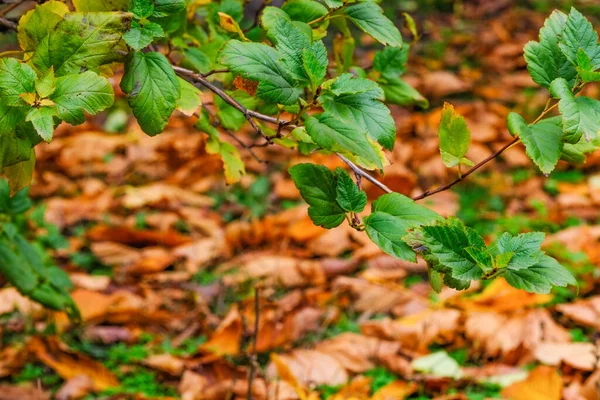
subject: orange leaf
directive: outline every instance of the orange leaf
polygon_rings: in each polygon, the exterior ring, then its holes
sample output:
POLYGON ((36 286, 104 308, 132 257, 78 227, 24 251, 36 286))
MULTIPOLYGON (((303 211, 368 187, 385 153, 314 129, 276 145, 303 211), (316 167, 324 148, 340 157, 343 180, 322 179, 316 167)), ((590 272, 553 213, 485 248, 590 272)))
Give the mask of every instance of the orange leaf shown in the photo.
POLYGON ((563 383, 561 378, 554 368, 546 366, 539 366, 530 373, 527 379, 513 384, 505 388, 502 392, 502 396, 512 400, 558 400, 562 399, 563 383))
POLYGON ((88 357, 70 350, 61 342, 55 337, 39 338, 41 337, 33 337, 28 344, 30 351, 36 356, 38 360, 55 370, 57 374, 66 380, 82 375, 88 376, 92 381, 96 390, 103 390, 109 388, 118 386, 119 382, 116 376, 100 363, 88 357))

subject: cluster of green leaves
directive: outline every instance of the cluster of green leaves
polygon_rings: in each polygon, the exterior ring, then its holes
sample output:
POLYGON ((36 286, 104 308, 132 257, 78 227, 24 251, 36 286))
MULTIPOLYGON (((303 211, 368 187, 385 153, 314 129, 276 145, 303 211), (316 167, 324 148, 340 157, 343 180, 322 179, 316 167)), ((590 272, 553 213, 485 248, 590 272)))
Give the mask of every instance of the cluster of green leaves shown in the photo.
POLYGON ((527 154, 546 175, 553 170, 560 159, 573 163, 584 163, 586 158, 585 154, 600 148, 600 101, 578 95, 585 84, 600 81, 600 46, 597 32, 589 21, 573 7, 568 15, 559 11, 554 11, 546 21, 539 34, 539 42, 529 42, 525 47, 525 57, 530 75, 535 82, 548 90, 553 98, 558 100, 558 106, 561 116, 543 119, 536 123, 527 124, 519 114, 511 113, 508 117, 508 126, 511 134, 518 135, 525 146, 527 154))
POLYGON ((540 248, 545 236, 539 232, 521 234, 516 236, 505 233, 495 242, 488 246, 479 234, 454 217, 433 225, 428 225, 412 231, 403 238, 405 242, 418 251, 428 263, 431 286, 437 291, 441 291, 442 283, 460 290, 468 288, 473 280, 489 279, 502 275, 510 285, 530 292, 549 293, 553 286, 577 285, 577 282, 570 272, 553 258, 544 253, 540 248))
MULTIPOLYGON (((51 0, 26 13, 19 22, 18 38, 23 58, 0 58, 0 165, 14 192, 30 182, 35 161, 33 147, 44 140, 50 142, 55 127, 63 121, 73 125, 84 123, 85 113, 95 114, 111 106, 115 95, 107 78, 120 63, 125 71, 119 84, 141 129, 150 136, 162 132, 174 110, 199 118, 195 128, 207 134, 206 151, 222 157, 227 183, 237 183, 246 170, 236 147, 220 138, 223 131, 239 131, 248 122, 271 141, 307 154, 314 152, 336 153, 368 170, 382 170, 389 163, 383 151, 394 149, 396 128, 387 104, 427 106, 429 102, 403 80, 410 46, 404 42, 398 29, 376 2, 368 0, 286 0, 280 8, 265 6, 256 22, 244 19, 244 0, 197 1, 173 0, 73 0, 74 12, 59 0, 51 0), (227 96, 215 96, 214 107, 203 110, 197 86, 178 76, 171 62, 205 75, 208 71, 227 96), (384 47, 375 53, 372 67, 365 69, 354 64, 355 33, 367 34, 384 47), (278 121, 282 113, 289 114, 295 130, 275 131, 233 105, 231 100, 278 121), (330 50, 324 41, 331 28, 337 32, 330 50)), ((540 42, 526 45, 526 58, 532 77, 558 100, 559 117, 545 118, 528 125, 518 114, 509 115, 508 129, 522 140, 529 155, 545 174, 552 170, 560 158, 575 162, 583 162, 586 153, 596 148, 600 123, 599 101, 578 96, 584 84, 599 80, 600 52, 597 34, 587 19, 574 9, 568 14, 553 12, 540 33, 540 42)), ((304 199, 310 204, 309 215, 317 225, 332 229, 347 219, 354 228, 362 230, 388 254, 415 262, 416 250, 410 246, 427 228, 460 230, 456 224, 399 194, 386 194, 373 203, 372 213, 361 222, 358 215, 366 206, 366 195, 345 171, 304 164, 289 170, 304 199)), ((448 104, 443 110, 439 133, 442 158, 447 167, 473 165, 465 156, 471 136, 463 118, 448 104)), ((482 270, 472 275, 483 279, 508 270, 508 255, 496 254, 491 262, 473 249, 474 253, 462 254, 482 270)), ((415 247, 427 247, 433 276, 437 273, 457 287, 465 286, 462 272, 448 266, 424 243, 415 247)), ((547 285, 518 283, 516 278, 510 281, 529 290, 546 290, 547 285)), ((414 37, 418 37, 414 22, 408 16, 407 25, 414 37)), ((548 283, 564 283, 554 275, 548 283)), ((520 268, 530 271, 537 263, 520 268)), ((193 80, 189 73, 180 75, 193 80)))
POLYGON ((79 316, 78 310, 68 292, 73 286, 68 275, 54 264, 40 245, 28 241, 21 232, 19 221, 24 213, 32 206, 26 189, 19 192, 11 198, 9 192, 9 187, 6 181, 0 180, 0 272, 23 294, 51 309, 67 311, 70 317, 76 320, 79 316))
MULTIPOLYGON (((399 194, 385 194, 372 203, 372 211, 361 224, 356 216, 349 220, 351 225, 359 229, 364 229, 372 240, 386 253, 405 260, 416 261, 416 253, 420 253, 428 264, 431 285, 438 292, 443 283, 457 289, 468 289, 472 280, 489 279, 502 275, 512 286, 532 292, 547 293, 553 287, 577 283, 572 275, 554 259, 540 250, 543 234, 537 233, 515 236, 505 233, 492 246, 486 246, 481 236, 455 218, 445 220, 430 210, 399 194)), ((549 17, 540 32, 540 42, 529 42, 525 48, 525 56, 530 73, 535 82, 548 89, 552 97, 540 117, 530 125, 518 113, 510 113, 507 120, 508 130, 523 143, 527 154, 544 174, 552 172, 560 159, 576 163, 585 162, 585 154, 600 146, 600 101, 579 95, 585 83, 600 81, 600 47, 597 33, 587 19, 573 8, 568 15, 557 11, 549 17), (560 112, 560 116, 543 118, 556 106, 560 112)), ((304 199, 310 204, 309 214, 316 224, 329 228, 337 226, 343 221, 346 211, 358 212, 342 208, 336 193, 340 178, 327 169, 311 167, 305 164, 289 170, 304 199)), ((465 157, 470 143, 470 132, 464 119, 448 104, 444 104, 438 133, 442 160, 447 167, 457 167, 461 177, 461 166, 473 166, 472 162, 465 157)), ((335 99, 333 108, 327 105, 327 90, 343 83, 354 87, 359 85, 366 90, 367 85, 355 78, 340 75, 332 84, 326 83, 321 88, 326 92, 318 97, 326 113, 306 119, 306 128, 311 140, 320 147, 346 155, 350 147, 337 137, 330 141, 321 141, 331 124, 315 124, 314 120, 327 119, 327 114, 348 115, 335 99), (311 133, 311 125, 318 125, 317 139, 311 133)), ((398 74, 393 59, 404 57, 401 50, 395 55, 387 48, 375 57, 374 67, 385 78, 387 68, 398 74)), ((386 131, 380 126, 367 126, 370 138, 388 149, 386 131)), ((360 143, 362 153, 350 153, 360 165, 367 167, 375 159, 367 158, 365 143, 360 143)), ((354 118, 354 126, 360 126, 360 121, 354 118)), ((372 109, 369 115, 378 115, 372 109)), ((345 139, 352 136, 344 133, 345 139)))

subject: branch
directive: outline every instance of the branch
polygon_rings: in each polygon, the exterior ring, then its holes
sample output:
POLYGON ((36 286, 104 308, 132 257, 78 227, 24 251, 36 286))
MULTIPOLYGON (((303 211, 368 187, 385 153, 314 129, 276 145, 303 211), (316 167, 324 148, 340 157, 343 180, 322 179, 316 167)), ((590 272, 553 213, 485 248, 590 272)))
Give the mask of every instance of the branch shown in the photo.
POLYGON ((255 314, 254 329, 252 337, 252 346, 250 358, 250 366, 248 374, 247 400, 253 400, 253 392, 252 390, 253 382, 258 365, 257 352, 257 339, 259 330, 260 302, 260 287, 256 285, 254 296, 254 310, 255 314))
POLYGON ((0 27, 3 27, 7 29, 5 30, 11 30, 16 31, 17 29, 17 24, 14 22, 6 18, 2 17, 0 17, 0 27))
MULTIPOLYGON (((278 125, 278 131, 283 128, 290 129, 296 128, 296 126, 288 121, 282 120, 250 110, 245 107, 231 96, 216 86, 201 75, 194 72, 177 66, 172 66, 179 75, 193 83, 198 83, 204 86, 220 97, 226 102, 245 115, 248 120, 255 130, 263 135, 267 141, 264 145, 272 144, 271 138, 264 135, 253 118, 278 125)), ((449 189, 459 183, 474 172, 490 161, 496 158, 515 144, 521 139, 516 138, 474 166, 455 180, 445 185, 432 190, 428 190, 417 196, 413 197, 413 200, 419 200, 449 189)), ((359 167, 343 155, 336 153, 339 158, 351 168, 354 173, 363 177, 386 193, 394 193, 391 189, 359 167)))
POLYGON ((373 184, 378 187, 382 190, 387 193, 393 193, 393 191, 384 184, 357 166, 352 162, 344 156, 338 153, 336 153, 339 158, 351 168, 356 175, 363 177, 373 184))
POLYGON ((496 158, 504 152, 514 145, 519 142, 520 139, 517 137, 497 151, 492 154, 485 159, 480 162, 467 171, 455 180, 445 185, 432 190, 428 190, 421 194, 411 198, 414 200, 419 200, 428 197, 432 195, 449 189, 459 183, 471 174, 476 171, 484 165, 490 161, 496 158))

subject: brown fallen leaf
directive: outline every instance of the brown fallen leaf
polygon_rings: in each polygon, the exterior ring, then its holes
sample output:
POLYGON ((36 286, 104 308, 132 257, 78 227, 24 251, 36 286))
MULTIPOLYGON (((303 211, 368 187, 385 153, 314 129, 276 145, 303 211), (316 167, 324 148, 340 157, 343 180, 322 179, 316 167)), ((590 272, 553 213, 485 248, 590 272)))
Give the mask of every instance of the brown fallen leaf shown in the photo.
POLYGON ((65 381, 80 375, 86 375, 92 380, 94 389, 100 391, 109 388, 118 386, 119 382, 116 376, 100 363, 87 356, 69 350, 67 346, 55 337, 32 337, 28 343, 28 348, 38 360, 56 371, 65 381))
POLYGON ((599 366, 597 350, 593 343, 553 343, 540 343, 535 350, 535 357, 540 362, 554 366, 558 366, 563 362, 576 369, 587 371, 592 371, 599 366))
POLYGON ((458 333, 461 313, 457 310, 449 309, 431 310, 430 309, 395 320, 389 319, 374 320, 365 322, 361 324, 361 332, 368 336, 373 336, 385 339, 398 341, 402 344, 403 348, 422 352, 426 352, 428 345, 436 341, 444 342, 453 340, 458 333))
POLYGON ((180 376, 185 368, 185 364, 183 360, 168 353, 152 355, 142 361, 143 364, 148 366, 151 368, 164 372, 174 376, 180 376))
POLYGON ((191 238, 183 235, 175 231, 167 231, 163 232, 147 230, 140 230, 122 226, 121 227, 102 225, 96 225, 87 232, 87 239, 94 241, 103 241, 114 242, 137 247, 154 246, 159 245, 169 247, 176 247, 191 242, 191 238))
POLYGON ((580 324, 600 330, 600 296, 595 296, 584 300, 579 300, 572 303, 557 305, 556 309, 572 320, 580 324))
MULTIPOLYGON (((570 342, 570 336, 567 330, 553 321, 549 312, 544 309, 537 309, 524 313, 519 313, 509 316, 493 312, 474 312, 467 315, 464 326, 466 337, 472 341, 474 348, 484 350, 485 354, 494 357, 500 355, 506 356, 520 349, 526 354, 534 351, 539 344, 544 341, 550 341, 560 343, 570 342)), ((522 354, 512 354, 518 357, 522 354)))
POLYGON ((12 312, 16 310, 26 315, 30 314, 35 311, 42 309, 39 305, 28 298, 22 295, 14 287, 0 288, 0 315, 12 312))
POLYGON ((16 346, 7 346, 3 348, 0 352, 0 378, 12 375, 14 373, 22 368, 26 364, 27 360, 27 352, 25 347, 21 345, 16 346))
POLYGON ((388 312, 393 308, 399 305, 409 302, 415 295, 407 289, 398 284, 381 282, 382 283, 370 282, 365 279, 356 278, 344 276, 340 276, 334 280, 332 286, 337 291, 349 291, 355 298, 352 305, 359 311, 368 311, 374 313, 388 312))
POLYGON ((78 375, 66 381, 60 388, 56 394, 56 400, 77 400, 82 398, 94 390, 94 382, 86 375, 78 375))
POLYGON ((322 384, 333 385, 331 386, 340 385, 346 383, 348 379, 348 375, 344 367, 333 357, 320 351, 312 350, 297 349, 288 354, 272 355, 271 363, 267 368, 267 376, 272 378, 277 375, 286 382, 290 383, 291 379, 290 375, 303 387, 322 384), (288 369, 284 372, 284 365, 288 369), (278 375, 284 373, 284 376, 278 375))
POLYGON ((478 311, 505 312, 517 310, 527 307, 547 303, 552 299, 552 295, 545 295, 526 292, 512 287, 504 279, 500 278, 495 280, 480 293, 476 295, 467 297, 463 296, 459 298, 450 300, 450 303, 459 307, 467 311, 478 311))
POLYGON ((184 189, 177 186, 161 183, 155 183, 142 187, 130 188, 126 191, 126 195, 122 198, 122 204, 127 208, 139 208, 148 205, 157 205, 160 203, 165 203, 171 208, 176 209, 182 206, 190 206, 199 207, 210 206, 214 204, 214 199, 208 196, 201 195, 189 190, 184 189))
POLYGON ((46 400, 50 399, 50 394, 44 391, 37 387, 31 386, 13 386, 4 384, 0 384, 0 400, 46 400))
POLYGON ((242 337, 243 331, 241 316, 236 306, 234 306, 220 324, 207 341, 200 346, 199 350, 208 352, 215 356, 234 355, 238 354, 240 350, 240 342, 242 337))
POLYGON ((546 366, 539 366, 532 371, 524 381, 517 382, 505 388, 502 392, 502 396, 511 400, 559 400, 562 398, 563 382, 560 376, 554 368, 546 366))
POLYGON ((360 373, 373 368, 379 363, 382 357, 391 356, 397 353, 401 346, 399 342, 386 341, 353 333, 343 333, 331 339, 319 343, 315 346, 315 350, 322 352, 331 356, 337 360, 347 371, 354 373, 360 373))

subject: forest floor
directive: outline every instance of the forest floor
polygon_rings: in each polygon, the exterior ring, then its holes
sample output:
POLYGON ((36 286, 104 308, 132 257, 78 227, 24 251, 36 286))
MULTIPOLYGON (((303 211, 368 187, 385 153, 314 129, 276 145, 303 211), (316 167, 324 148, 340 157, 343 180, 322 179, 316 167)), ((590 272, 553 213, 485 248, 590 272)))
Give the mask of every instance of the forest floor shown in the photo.
MULTIPOLYGON (((515 290, 501 279, 476 285, 463 292, 445 289, 438 295, 429 288, 425 263, 411 264, 383 254, 366 236, 344 225, 329 232, 311 224, 306 207, 285 169, 307 158, 279 147, 254 148, 261 163, 240 148, 249 172, 238 185, 225 186, 220 159, 204 152, 204 135, 193 129, 193 122, 181 115, 172 117, 166 132, 151 139, 126 117, 122 96, 112 110, 76 127, 60 126, 51 144, 38 146, 35 182, 30 191, 34 203, 25 216, 35 238, 69 274, 74 286, 72 294, 82 313, 82 324, 74 327, 64 315, 46 312, 8 287, 0 288, 0 399, 159 399, 246 399, 250 390, 253 399, 443 399, 592 400, 600 398, 599 346, 600 313, 600 154, 592 155, 581 169, 561 165, 548 177, 539 174, 518 145, 456 187, 421 201, 445 216, 456 215, 490 241, 503 232, 547 231, 544 249, 575 274, 580 287, 559 288, 544 296, 515 290)), ((422 37, 412 48, 407 80, 432 102, 429 110, 392 108, 399 134, 383 182, 395 191, 412 196, 455 179, 456 171, 446 169, 439 156, 437 129, 443 102, 451 102, 468 121, 473 142, 467 157, 477 163, 510 140, 505 121, 510 110, 534 118, 544 107, 548 94, 536 88, 526 70, 522 52, 524 43, 535 38, 550 9, 506 7, 498 0, 458 12, 415 15, 422 37)), ((312 160, 330 167, 345 166, 334 156, 314 156, 312 160)), ((371 201, 381 194, 376 187, 364 185, 371 201)), ((600 98, 599 86, 589 88, 588 96, 600 98)), ((367 52, 359 57, 367 67, 373 54, 367 52)))

